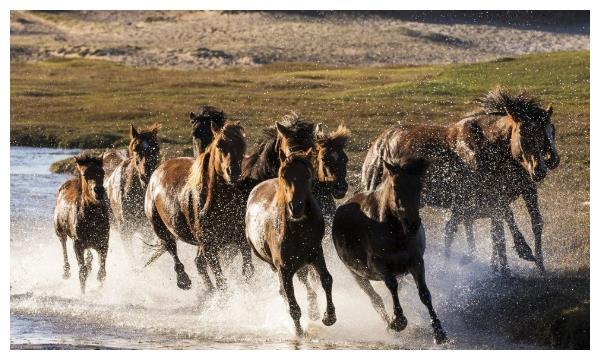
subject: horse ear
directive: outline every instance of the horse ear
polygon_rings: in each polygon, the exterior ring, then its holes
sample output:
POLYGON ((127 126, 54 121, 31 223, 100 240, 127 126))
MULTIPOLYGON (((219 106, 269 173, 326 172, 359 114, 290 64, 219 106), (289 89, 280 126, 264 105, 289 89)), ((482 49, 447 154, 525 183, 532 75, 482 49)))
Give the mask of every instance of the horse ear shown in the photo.
POLYGON ((219 133, 220 129, 217 123, 216 122, 211 120, 211 130, 213 134, 213 135, 217 135, 219 133))
POLYGON ((314 131, 315 137, 321 137, 325 135, 324 132, 323 128, 323 124, 321 123, 319 123, 315 125, 315 127, 314 131))
POLYGON ((395 165, 390 163, 385 160, 382 159, 382 161, 384 165, 385 169, 387 169, 388 172, 392 173, 392 174, 396 172, 396 170, 397 170, 395 165))
POLYGON ((162 124, 160 123, 154 123, 150 128, 150 129, 154 136, 156 136, 158 132, 162 127, 162 124))
POLYGON ((552 116, 553 112, 553 106, 551 105, 549 105, 546 110, 546 113, 549 115, 547 116, 552 116))
POLYGON ((136 128, 135 128, 133 124, 130 124, 130 138, 133 139, 138 138, 136 137, 140 134, 139 133, 136 128))
POLYGON ((194 123, 197 117, 197 116, 194 112, 190 112, 189 114, 190 122, 193 123, 194 123))
POLYGON ((279 134, 286 138, 288 138, 292 136, 292 132, 286 127, 278 122, 276 122, 276 128, 279 134))

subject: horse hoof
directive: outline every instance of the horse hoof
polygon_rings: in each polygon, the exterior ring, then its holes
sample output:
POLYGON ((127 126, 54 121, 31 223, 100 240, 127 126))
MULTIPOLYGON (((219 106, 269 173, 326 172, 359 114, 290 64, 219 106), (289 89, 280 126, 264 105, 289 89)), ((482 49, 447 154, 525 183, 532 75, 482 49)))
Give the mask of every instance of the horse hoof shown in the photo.
POLYGON ((474 259, 473 258, 471 255, 466 255, 462 257, 459 263, 464 266, 465 265, 467 265, 473 262, 474 259))
POLYGON ((332 312, 330 313, 326 312, 323 317, 322 321, 325 326, 330 326, 334 324, 337 320, 335 313, 336 312, 332 312))
POLYGON ((538 268, 542 274, 545 274, 546 272, 545 267, 543 263, 543 261, 540 261, 536 259, 535 263, 538 268))
POLYGON ((104 281, 106 277, 106 273, 104 272, 99 272, 97 276, 97 280, 100 282, 104 282, 104 281))
POLYGON ((523 259, 527 261, 536 261, 536 258, 535 258, 531 249, 527 244, 516 244, 514 247, 519 257, 519 258, 523 259))
POLYGON ((186 273, 181 273, 177 275, 177 284, 180 289, 187 290, 191 288, 191 281, 189 277, 186 273))
POLYGON ((434 341, 436 345, 440 345, 444 344, 448 342, 448 339, 446 333, 442 330, 438 330, 440 331, 436 331, 434 337, 434 341))
POLYGON ((70 271, 69 269, 65 269, 63 273, 63 279, 65 279, 65 280, 70 278, 70 271))
POLYGON ((403 316, 399 318, 397 317, 389 324, 389 328, 394 331, 396 332, 400 332, 404 330, 407 326, 407 321, 406 317, 403 316))

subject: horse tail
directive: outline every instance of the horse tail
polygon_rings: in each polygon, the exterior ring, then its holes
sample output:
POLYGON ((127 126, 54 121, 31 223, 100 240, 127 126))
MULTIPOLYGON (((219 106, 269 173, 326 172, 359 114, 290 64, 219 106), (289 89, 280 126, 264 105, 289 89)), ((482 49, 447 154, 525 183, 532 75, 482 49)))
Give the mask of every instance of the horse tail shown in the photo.
POLYGON ((144 240, 141 241, 143 242, 145 249, 146 249, 154 251, 154 252, 146 262, 144 266, 144 268, 148 267, 161 257, 166 251, 166 248, 162 242, 158 244, 153 244, 149 243, 144 240))

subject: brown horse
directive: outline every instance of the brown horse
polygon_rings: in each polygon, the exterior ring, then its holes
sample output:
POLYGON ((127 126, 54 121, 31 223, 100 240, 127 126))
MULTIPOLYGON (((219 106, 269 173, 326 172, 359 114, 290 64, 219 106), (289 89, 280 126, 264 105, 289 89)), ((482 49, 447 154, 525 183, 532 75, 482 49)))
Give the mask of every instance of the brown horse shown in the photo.
MULTIPOLYGON (((505 272, 507 268, 502 220, 511 221, 510 204, 519 196, 523 196, 531 215, 536 241, 536 257, 532 255, 531 250, 522 236, 515 236, 515 247, 520 257, 529 260, 535 259, 538 266, 543 270, 543 258, 541 244, 541 217, 537 203, 537 183, 545 177, 548 168, 558 163, 558 154, 554 150, 547 160, 547 135, 553 128, 551 121, 552 108, 542 109, 537 101, 522 94, 513 97, 498 88, 484 97, 477 100, 482 108, 482 114, 502 116, 489 125, 475 115, 448 127, 422 125, 411 128, 397 126, 387 130, 379 136, 369 150, 363 166, 362 181, 364 189, 374 189, 380 183, 383 169, 382 159, 390 161, 405 156, 420 156, 429 160, 431 165, 424 179, 423 202, 427 205, 450 209, 456 219, 472 219, 479 217, 491 217, 494 249, 492 260, 493 267, 505 272)), ((453 220, 447 226, 448 232, 453 233, 457 220, 453 220)))
POLYGON ((189 116, 192 127, 192 134, 193 156, 197 157, 213 142, 213 133, 211 128, 213 123, 219 130, 223 127, 225 122, 225 115, 223 111, 211 106, 202 105, 197 113, 190 112, 189 116))
POLYGON ((98 253, 100 265, 97 277, 102 282, 106 275, 105 265, 108 249, 109 231, 108 204, 105 198, 105 193, 103 185, 104 172, 101 157, 95 157, 87 155, 82 155, 75 158, 76 168, 78 176, 63 183, 58 190, 54 212, 54 228, 62 246, 64 261, 64 279, 70 278, 70 266, 68 260, 66 245, 67 236, 73 240, 74 249, 79 267, 79 275, 81 291, 85 294, 85 283, 91 267, 92 256, 89 249, 94 249, 98 253), (84 260, 84 253, 87 249, 87 254, 84 260))
POLYGON ((127 148, 118 150, 105 151, 102 156, 103 164, 103 168, 105 172, 105 178, 108 179, 112 173, 117 167, 119 165, 129 157, 127 148))
POLYGON ((133 234, 136 230, 142 232, 143 238, 152 233, 144 213, 144 201, 147 185, 153 172, 158 167, 160 150, 157 135, 161 124, 155 124, 147 129, 140 131, 130 124, 130 142, 128 149, 129 157, 118 165, 104 183, 111 209, 113 220, 127 251, 131 254, 132 238, 133 234))
POLYGON ((410 272, 417 286, 421 301, 428 309, 432 324, 435 342, 441 343, 446 341, 446 335, 432 305, 431 296, 425 281, 425 270, 423 256, 425 249, 425 234, 419 214, 422 176, 426 169, 426 163, 423 159, 402 158, 393 163, 384 162, 385 171, 381 185, 375 190, 356 194, 338 208, 333 221, 332 235, 335 247, 340 258, 349 269, 359 285, 367 294, 376 310, 393 331, 402 331, 407 325, 407 320, 403 313, 398 297, 398 285, 396 277, 410 272), (385 310, 382 299, 374 290, 369 280, 384 281, 392 296, 394 305, 394 319, 390 322, 385 310))
MULTIPOLYGON (((226 123, 221 130, 216 123, 212 125, 213 141, 198 158, 177 158, 166 161, 152 175, 146 192, 145 213, 155 232, 162 241, 163 246, 173 258, 177 275, 177 285, 183 289, 190 289, 191 281, 178 257, 176 243, 177 239, 199 247, 195 263, 200 274, 204 279, 211 292, 214 288, 207 270, 207 262, 215 277, 217 287, 221 289, 226 286, 218 256, 219 249, 230 244, 239 247, 244 258, 244 264, 251 264, 251 252, 244 240, 243 225, 243 217, 244 201, 241 193, 235 185, 241 177, 241 165, 245 149, 244 129, 237 123, 226 123), (236 220, 241 219, 242 223, 236 220)), ((244 266, 244 276, 249 277, 253 269, 244 266)))
POLYGON ((278 273, 280 281, 280 293, 288 302, 290 314, 294 322, 297 336, 301 336, 303 332, 300 324, 301 310, 295 299, 292 279, 295 273, 307 265, 312 265, 319 274, 327 299, 327 309, 322 321, 328 327, 336 322, 335 309, 331 297, 332 278, 326 267, 322 247, 322 240, 324 233, 324 220, 317 202, 312 194, 312 161, 309 153, 290 153, 281 165, 278 178, 264 181, 253 189, 248 200, 245 219, 247 239, 258 257, 269 264, 278 273))

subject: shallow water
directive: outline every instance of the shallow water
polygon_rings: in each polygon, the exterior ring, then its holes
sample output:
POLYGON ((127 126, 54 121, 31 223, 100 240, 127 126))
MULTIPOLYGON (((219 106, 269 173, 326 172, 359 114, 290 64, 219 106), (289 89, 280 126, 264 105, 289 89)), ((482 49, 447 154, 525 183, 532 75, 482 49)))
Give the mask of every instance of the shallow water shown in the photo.
MULTIPOLYGON (((107 263, 107 278, 102 288, 96 280, 97 262, 88 281, 88 292, 80 295, 74 252, 69 248, 72 277, 66 281, 62 279, 62 250, 52 228, 52 216, 55 192, 67 176, 51 174, 47 168, 52 162, 72 155, 78 151, 66 150, 12 147, 11 155, 11 348, 129 348, 310 349, 350 348, 355 349, 390 348, 408 349, 435 348, 426 308, 419 301, 414 284, 409 276, 401 281, 400 299, 409 323, 408 328, 399 334, 387 333, 386 328, 331 247, 330 239, 326 239, 327 264, 334 279, 333 295, 338 321, 331 327, 307 320, 306 291, 296 280, 296 296, 303 311, 302 322, 308 333, 306 338, 296 339, 286 306, 279 294, 277 278, 266 265, 255 258, 256 275, 248 286, 237 280, 241 272, 240 259, 236 258, 227 268, 228 290, 211 298, 206 298, 203 285, 195 270, 193 259, 195 251, 191 246, 179 244, 179 252, 193 283, 191 290, 183 291, 176 286, 172 260, 165 255, 149 268, 142 269, 143 262, 149 255, 138 238, 135 260, 125 254, 117 234, 112 232, 107 263)), ((428 283, 437 312, 451 341, 440 348, 532 348, 526 344, 511 343, 498 334, 493 321, 481 314, 483 329, 467 327, 455 310, 477 300, 477 293, 470 288, 474 282, 495 281, 495 275, 489 272, 488 261, 489 247, 481 246, 477 260, 468 266, 459 266, 458 261, 464 241, 457 241, 454 258, 448 262, 442 255, 441 234, 442 212, 426 218, 428 245, 425 257, 428 283)), ((389 313, 391 309, 391 297, 382 283, 376 283, 375 288, 383 297, 389 313)), ((318 287, 320 310, 324 312, 324 293, 318 287)), ((525 274, 536 271, 528 266, 514 270, 525 274)), ((477 234, 485 238, 485 231, 477 234)))

